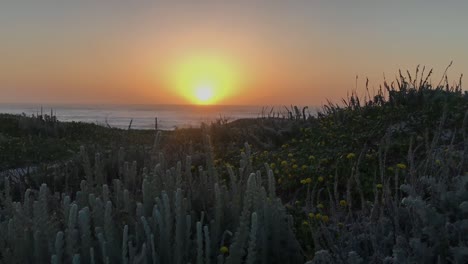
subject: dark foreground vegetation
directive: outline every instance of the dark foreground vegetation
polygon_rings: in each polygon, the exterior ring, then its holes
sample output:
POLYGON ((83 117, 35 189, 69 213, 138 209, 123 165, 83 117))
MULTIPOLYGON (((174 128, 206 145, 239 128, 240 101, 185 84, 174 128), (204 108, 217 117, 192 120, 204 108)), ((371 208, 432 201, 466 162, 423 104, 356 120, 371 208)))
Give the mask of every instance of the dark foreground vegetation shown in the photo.
POLYGON ((436 88, 427 83, 427 77, 417 71, 415 76, 401 76, 394 85, 385 83, 376 95, 363 98, 352 95, 340 105, 327 104, 317 116, 289 115, 287 119, 271 118, 238 121, 231 123, 218 122, 198 129, 183 129, 167 132, 110 129, 89 124, 56 122, 53 118, 33 118, 4 115, 0 117, 0 166, 4 171, 14 168, 35 167, 24 173, 13 175, 4 172, 0 181, 0 263, 307 263, 468 263, 468 95, 462 91, 460 83, 450 87, 447 81, 436 88))

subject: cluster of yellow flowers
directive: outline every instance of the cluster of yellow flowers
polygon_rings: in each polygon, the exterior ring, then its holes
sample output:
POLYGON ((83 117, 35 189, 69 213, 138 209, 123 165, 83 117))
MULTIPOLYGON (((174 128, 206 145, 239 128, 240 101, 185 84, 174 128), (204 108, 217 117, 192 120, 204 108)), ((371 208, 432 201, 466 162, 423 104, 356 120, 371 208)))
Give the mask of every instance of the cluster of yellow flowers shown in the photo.
POLYGON ((349 159, 354 159, 356 155, 354 153, 350 153, 348 154, 347 154, 346 158, 349 159))
POLYGON ((300 183, 304 185, 309 184, 313 181, 312 180, 311 178, 307 178, 300 181, 300 183))
MULTIPOLYGON (((313 220, 313 219, 317 220, 321 221, 320 220, 326 223, 329 222, 329 217, 327 215, 323 215, 319 213, 315 214, 311 213, 309 213, 309 218, 313 220)), ((304 222, 306 222, 305 220, 304 222)))

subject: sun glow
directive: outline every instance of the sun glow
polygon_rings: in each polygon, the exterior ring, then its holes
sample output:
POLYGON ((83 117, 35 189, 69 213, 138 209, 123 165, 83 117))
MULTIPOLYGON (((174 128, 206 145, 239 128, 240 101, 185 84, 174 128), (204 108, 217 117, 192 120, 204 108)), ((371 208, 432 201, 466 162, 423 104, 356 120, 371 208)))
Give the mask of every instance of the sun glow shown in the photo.
POLYGON ((226 58, 218 56, 198 55, 200 56, 192 56, 182 57, 170 67, 169 86, 191 103, 204 105, 215 104, 239 91, 240 85, 240 77, 234 63, 226 58))

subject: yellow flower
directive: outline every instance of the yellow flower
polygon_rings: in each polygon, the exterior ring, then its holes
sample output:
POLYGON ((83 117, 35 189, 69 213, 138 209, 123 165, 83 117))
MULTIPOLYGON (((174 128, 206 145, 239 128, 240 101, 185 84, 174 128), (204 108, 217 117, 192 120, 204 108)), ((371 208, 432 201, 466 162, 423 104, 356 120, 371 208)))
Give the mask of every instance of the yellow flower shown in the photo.
POLYGON ((230 251, 229 250, 226 246, 222 246, 220 249, 220 253, 222 254, 226 254, 230 251))
POLYGON ((285 166, 287 165, 287 161, 283 160, 282 162, 281 160, 281 165, 284 166, 285 166))
POLYGON ((275 169, 276 165, 275 163, 271 163, 270 166, 271 169, 275 169))
POLYGON ((282 148, 287 148, 288 146, 288 144, 284 144, 283 143, 282 148))
POLYGON ((301 169, 302 167, 302 170, 305 170, 309 167, 306 165, 302 165, 301 169))
POLYGON ((321 219, 322 219, 323 222, 327 223, 329 221, 329 217, 327 215, 323 215, 321 219))
POLYGON ((321 182, 322 182, 324 181, 324 177, 320 176, 319 178, 318 176, 318 181, 321 182))
POLYGON ((394 171, 394 168, 391 166, 390 165, 387 169, 390 171, 394 171))
POLYGON ((304 221, 301 223, 305 226, 308 226, 309 224, 309 222, 308 221, 304 221))
POLYGON ((313 213, 310 213, 308 214, 309 218, 313 219, 315 216, 313 213))
POLYGON ((297 163, 296 165, 295 163, 292 167, 293 169, 297 169, 298 167, 297 163))
POLYGON ((290 153, 289 152, 288 157, 292 158, 290 157, 293 157, 293 155, 294 154, 290 153))
POLYGON ((321 203, 320 202, 317 206, 317 208, 322 209, 324 208, 324 205, 321 203))
POLYGON ((347 206, 347 201, 345 200, 340 200, 339 204, 344 207, 347 206))
POLYGON ((441 161, 438 159, 436 160, 435 161, 436 165, 440 166, 441 165, 441 161))
POLYGON ((321 219, 322 215, 319 213, 318 212, 315 216, 316 219, 319 220, 321 219))
POLYGON ((349 159, 354 159, 356 155, 354 153, 350 153, 348 154, 347 154, 346 158, 349 159))
POLYGON ((407 166, 406 165, 402 163, 399 163, 395 166, 398 168, 403 170, 407 168, 407 166))
POLYGON ((375 186, 379 189, 382 189, 383 187, 383 185, 382 184, 378 184, 375 186))
POLYGON ((311 178, 307 178, 300 181, 300 183, 304 185, 309 184, 313 181, 312 180, 311 178))
POLYGON ((280 183, 281 185, 282 180, 280 177, 277 181, 279 185, 280 183))

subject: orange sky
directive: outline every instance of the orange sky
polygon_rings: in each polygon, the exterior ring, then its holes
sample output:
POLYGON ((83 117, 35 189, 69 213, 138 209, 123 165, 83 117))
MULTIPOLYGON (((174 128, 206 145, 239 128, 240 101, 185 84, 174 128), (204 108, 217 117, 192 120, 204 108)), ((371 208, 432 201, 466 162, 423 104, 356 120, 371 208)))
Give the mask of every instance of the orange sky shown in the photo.
POLYGON ((158 3, 154 1, 141 1, 137 4, 125 1, 108 2, 100 1, 65 3, 42 1, 2 3, 0 10, 0 102, 67 103, 187 104, 194 102, 184 97, 167 76, 170 65, 178 65, 191 56, 217 56, 238 73, 239 79, 229 95, 218 100, 216 104, 248 104, 259 105, 285 104, 320 105, 327 99, 338 101, 355 86, 355 76, 360 75, 360 86, 364 87, 365 77, 369 76, 371 87, 378 88, 384 72, 388 79, 393 78, 400 68, 413 70, 420 64, 435 68, 435 82, 451 60, 455 60, 449 76, 457 80, 460 73, 468 72, 468 35, 463 34, 468 18, 461 10, 467 10, 468 4, 462 1, 441 6, 436 1, 381 3, 363 0, 351 5, 336 1, 308 1, 286 2, 238 1, 229 4, 211 1, 201 1, 196 5, 191 2, 180 4, 158 3), (433 20, 434 15, 445 19, 433 20))

